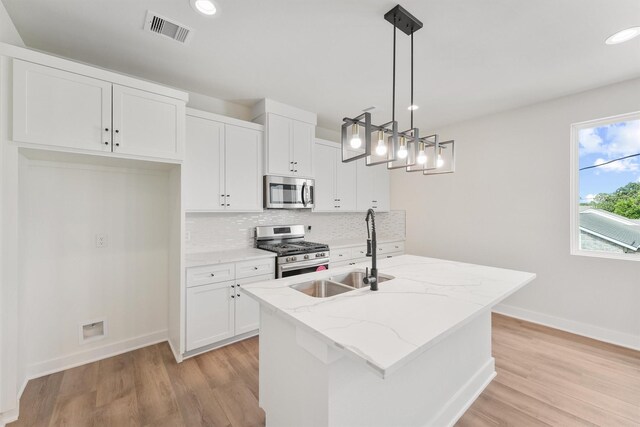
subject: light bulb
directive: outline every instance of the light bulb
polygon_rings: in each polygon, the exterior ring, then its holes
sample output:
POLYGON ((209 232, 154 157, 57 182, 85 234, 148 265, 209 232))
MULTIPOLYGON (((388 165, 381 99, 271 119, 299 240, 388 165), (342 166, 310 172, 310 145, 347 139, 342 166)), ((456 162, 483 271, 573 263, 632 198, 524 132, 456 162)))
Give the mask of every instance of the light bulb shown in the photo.
POLYGON ((357 149, 361 147, 362 143, 361 139, 359 135, 359 128, 357 123, 355 123, 352 127, 352 137, 350 141, 350 144, 352 148, 357 149))
POLYGON ((444 161, 441 155, 438 155, 437 160, 437 168, 439 168, 443 166, 444 165, 444 161))
POLYGON ((387 147, 384 140, 384 135, 383 131, 379 131, 378 134, 378 141, 376 149, 376 154, 379 156, 384 156, 387 152, 387 147))
POLYGON ((204 15, 210 16, 216 14, 217 10, 214 4, 211 0, 190 0, 192 7, 198 12, 204 15))
POLYGON ((425 164, 427 160, 427 157, 425 153, 425 147, 424 143, 420 143, 419 146, 419 152, 417 158, 417 162, 420 164, 425 164))
POLYGON ((404 136, 403 135, 400 139, 399 147, 397 152, 398 158, 403 159, 407 158, 408 152, 407 147, 406 140, 404 136))
POLYGON ((618 32, 612 35, 604 41, 608 45, 613 45, 622 43, 630 40, 640 35, 640 27, 631 27, 618 32))
POLYGON ((427 157, 424 151, 425 150, 420 150, 418 154, 417 161, 420 164, 425 164, 427 160, 427 157))

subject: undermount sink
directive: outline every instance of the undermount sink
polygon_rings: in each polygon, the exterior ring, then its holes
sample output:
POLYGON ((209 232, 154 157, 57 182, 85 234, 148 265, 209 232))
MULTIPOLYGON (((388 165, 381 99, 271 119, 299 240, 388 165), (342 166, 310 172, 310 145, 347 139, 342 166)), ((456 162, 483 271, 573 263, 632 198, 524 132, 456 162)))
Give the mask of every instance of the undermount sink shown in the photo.
MULTIPOLYGON (((355 289, 359 289, 368 286, 364 284, 363 280, 365 276, 365 271, 359 270, 349 272, 329 277, 331 278, 304 282, 289 286, 293 289, 315 298, 325 298, 341 294, 355 289)), ((378 273, 378 283, 384 282, 396 278, 393 276, 378 273)))
POLYGON ((305 282, 289 286, 292 288, 309 296, 317 298, 325 298, 341 294, 352 290, 353 289, 342 284, 333 282, 329 280, 316 280, 314 281, 305 282))
MULTIPOLYGON (((357 270, 353 271, 339 275, 333 276, 329 280, 354 288, 358 289, 363 287, 370 286, 364 284, 363 280, 365 276, 365 271, 357 270)), ((378 273, 378 283, 381 283, 395 278, 395 277, 383 274, 378 273)))

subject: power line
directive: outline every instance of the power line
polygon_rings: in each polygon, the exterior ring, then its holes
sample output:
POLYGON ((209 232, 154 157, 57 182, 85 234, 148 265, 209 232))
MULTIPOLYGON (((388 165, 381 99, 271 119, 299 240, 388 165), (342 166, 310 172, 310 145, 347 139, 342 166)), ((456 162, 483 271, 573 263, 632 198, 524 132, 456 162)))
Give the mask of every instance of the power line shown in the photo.
POLYGON ((630 158, 640 156, 640 153, 635 153, 637 154, 634 154, 619 158, 595 165, 584 167, 579 169, 579 171, 595 168, 606 165, 611 163, 630 158))

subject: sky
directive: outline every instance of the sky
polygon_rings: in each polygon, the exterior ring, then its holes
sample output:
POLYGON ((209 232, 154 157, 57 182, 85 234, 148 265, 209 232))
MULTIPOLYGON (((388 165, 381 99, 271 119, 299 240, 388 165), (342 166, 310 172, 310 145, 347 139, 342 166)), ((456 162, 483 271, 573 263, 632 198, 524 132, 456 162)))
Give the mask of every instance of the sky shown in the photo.
MULTIPOLYGON (((600 127, 580 129, 578 137, 579 141, 579 168, 605 163, 608 161, 633 154, 640 153, 640 119, 614 123, 600 127)), ((585 170, 579 172, 579 190, 581 203, 590 202, 597 193, 610 193, 630 182, 640 182, 640 156, 585 170)))

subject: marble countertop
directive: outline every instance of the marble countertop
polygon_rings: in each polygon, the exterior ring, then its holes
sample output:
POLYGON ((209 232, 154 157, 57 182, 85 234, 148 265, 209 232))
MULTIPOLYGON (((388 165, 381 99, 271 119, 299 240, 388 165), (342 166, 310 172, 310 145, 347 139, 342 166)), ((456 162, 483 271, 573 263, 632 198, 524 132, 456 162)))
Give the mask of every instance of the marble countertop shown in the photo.
POLYGON ((364 269, 368 262, 300 276, 249 284, 242 288, 247 294, 278 315, 311 333, 327 344, 367 366, 384 378, 406 364, 476 316, 486 311, 534 279, 536 274, 491 267, 409 255, 379 260, 379 271, 396 278, 379 284, 379 291, 373 292, 367 287, 351 291, 329 298, 314 298, 288 287, 293 284, 332 276, 355 269, 364 269))
MULTIPOLYGON (((324 241, 322 242, 328 244, 330 249, 338 249, 346 247, 357 246, 366 246, 366 237, 361 239, 344 239, 328 241, 324 241)), ((377 240, 378 244, 383 243, 404 241, 404 238, 378 237, 377 240)))
POLYGON ((242 261, 265 258, 272 258, 276 256, 276 253, 253 248, 247 248, 245 249, 240 249, 224 251, 208 252, 186 254, 185 259, 185 264, 186 268, 208 265, 242 261))

